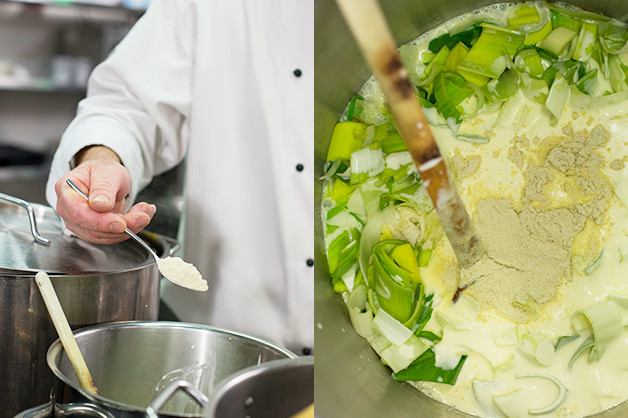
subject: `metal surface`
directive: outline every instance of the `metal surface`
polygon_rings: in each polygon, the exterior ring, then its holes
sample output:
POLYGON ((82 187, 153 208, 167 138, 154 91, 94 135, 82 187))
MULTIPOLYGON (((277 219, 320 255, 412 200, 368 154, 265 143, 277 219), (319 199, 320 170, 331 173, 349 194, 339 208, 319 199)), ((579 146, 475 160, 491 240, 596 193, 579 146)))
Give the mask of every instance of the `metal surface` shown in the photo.
MULTIPOLYGON (((47 357, 48 364, 55 376, 54 400, 56 405, 88 402, 94 405, 97 411, 105 411, 116 417, 143 417, 150 402, 157 394, 155 386, 163 376, 174 370, 187 368, 192 364, 202 364, 215 361, 214 381, 217 382, 239 370, 268 361, 296 357, 294 353, 265 341, 241 334, 202 325, 162 321, 158 322, 121 322, 88 327, 74 333, 101 395, 92 396, 80 388, 70 364, 58 340, 49 349, 47 357)), ((161 417, 176 416, 199 416, 203 413, 193 401, 190 405, 191 410, 160 413, 161 417)), ((184 397, 185 403, 189 403, 189 398, 184 397)))
POLYGON ((195 385, 185 380, 179 380, 170 385, 160 392, 158 394, 151 402, 146 410, 147 418, 155 418, 159 417, 158 411, 178 392, 182 391, 192 399, 202 408, 208 405, 209 400, 207 396, 196 388, 195 385))
MULTIPOLYGON (((323 418, 348 417, 358 416, 363 418, 388 416, 401 417, 455 417, 466 416, 423 395, 407 384, 394 381, 391 376, 391 370, 383 365, 368 343, 354 332, 345 306, 340 296, 333 293, 325 256, 320 217, 321 182, 315 179, 315 333, 317 355, 315 373, 315 394, 316 416, 323 418)), ((316 0, 315 8, 315 178, 320 178, 333 128, 349 101, 369 76, 367 68, 333 0, 316 0)), ((450 18, 480 7, 497 2, 485 0, 433 1, 388 0, 380 2, 398 44, 405 43, 450 18)), ((574 0, 572 4, 625 20, 628 15, 628 3, 624 0, 607 0, 603 2, 574 0)), ((600 415, 604 417, 628 417, 628 404, 623 404, 600 415)))
POLYGON ((4 200, 22 207, 27 211, 28 217, 31 233, 33 237, 36 242, 45 245, 49 245, 50 241, 46 238, 41 236, 38 231, 36 219, 34 215, 34 211, 32 205, 28 202, 22 199, 18 198, 2 193, 0 193, 0 199, 4 200))
MULTIPOLYGON (((19 412, 49 401, 54 378, 46 363, 46 351, 57 336, 34 278, 36 271, 43 270, 48 272, 72 329, 100 323, 127 320, 156 320, 158 315, 160 274, 152 259, 142 248, 132 242, 106 246, 92 245, 62 233, 59 219, 51 208, 41 205, 32 205, 41 234, 51 240, 49 247, 37 244, 29 232, 26 212, 16 205, 0 202, 0 376, 0 391, 3 395, 3 405, 0 409, 0 418, 12 417, 19 412)), ((169 254, 172 248, 179 247, 176 241, 147 233, 145 237, 161 253, 169 254)))
POLYGON ((260 366, 247 368, 227 378, 211 400, 207 410, 207 418, 255 417, 260 418, 287 418, 293 416, 314 402, 314 357, 302 357, 297 359, 271 361, 260 366))
POLYGON ((72 236, 63 233, 60 219, 50 207, 36 204, 31 204, 40 234, 50 240, 50 245, 44 246, 35 242, 29 230, 28 214, 22 207, 12 204, 0 201, 0 273, 34 273, 43 270, 51 274, 79 275, 84 274, 107 273, 136 269, 153 263, 152 257, 134 242, 128 240, 114 245, 101 245, 91 244, 72 236))

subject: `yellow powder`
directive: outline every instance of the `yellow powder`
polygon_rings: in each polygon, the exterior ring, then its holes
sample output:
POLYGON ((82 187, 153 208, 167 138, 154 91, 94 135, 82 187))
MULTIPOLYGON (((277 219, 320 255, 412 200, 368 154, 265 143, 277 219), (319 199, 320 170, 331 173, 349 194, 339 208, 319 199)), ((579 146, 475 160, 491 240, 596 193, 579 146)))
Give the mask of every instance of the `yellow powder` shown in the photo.
MULTIPOLYGON (((603 173, 604 160, 596 151, 608 141, 609 135, 600 125, 590 131, 572 132, 570 127, 564 128, 563 135, 537 140, 532 150, 530 141, 514 138, 507 157, 521 168, 525 166, 524 173, 525 182, 519 207, 510 199, 489 198, 480 201, 475 209, 473 220, 477 235, 486 248, 488 256, 473 266, 460 272, 460 286, 471 285, 466 291, 484 305, 490 305, 515 322, 524 323, 531 319, 543 305, 554 299, 557 287, 565 280, 571 279, 574 242, 589 220, 599 225, 603 223, 612 193, 609 180, 603 173), (529 157, 518 149, 525 146, 529 157), (554 197, 559 190, 563 196, 559 199, 554 197)), ((590 251, 599 250, 593 246, 590 251)))

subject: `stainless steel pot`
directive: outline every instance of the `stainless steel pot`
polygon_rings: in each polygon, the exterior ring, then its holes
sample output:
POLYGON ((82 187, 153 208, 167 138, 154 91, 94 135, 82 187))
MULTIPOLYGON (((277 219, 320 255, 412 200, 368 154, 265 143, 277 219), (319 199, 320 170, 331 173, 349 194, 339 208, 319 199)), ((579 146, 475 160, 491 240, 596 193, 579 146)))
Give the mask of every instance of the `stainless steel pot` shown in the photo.
MULTIPOLYGON (((321 181, 315 180, 315 333, 317 355, 315 371, 315 393, 316 415, 322 418, 355 416, 366 417, 392 416, 397 417, 446 417, 467 416, 451 409, 421 394, 407 384, 396 382, 391 378, 391 370, 384 366, 365 340, 354 332, 342 299, 332 292, 324 249, 320 218, 321 181)), ((369 76, 369 72, 333 0, 316 0, 315 8, 315 179, 321 176, 333 127, 351 98, 369 76)), ((489 0, 426 1, 394 0, 381 0, 381 4, 398 43, 405 43, 450 18, 474 9, 497 2, 489 0)), ((574 5, 625 20, 628 15, 628 2, 621 0, 590 1, 586 0, 569 0, 574 5)), ((599 416, 610 417, 628 416, 628 404, 623 404, 599 416)))
POLYGON ((298 359, 277 360, 258 366, 247 368, 226 379, 224 383, 210 401, 207 412, 207 418, 255 417, 260 418, 290 418, 314 402, 314 357, 303 357, 298 359))
MULTIPOLYGON (((144 417, 148 406, 161 393, 157 389, 168 390, 171 382, 178 382, 186 370, 188 375, 185 379, 204 386, 204 390, 210 396, 217 389, 216 385, 228 376, 240 370, 274 360, 297 358, 294 353, 265 341, 242 334, 202 325, 172 322, 140 322, 120 322, 88 327, 75 332, 75 337, 99 391, 99 396, 94 396, 81 389, 60 341, 56 341, 50 348, 47 355, 48 365, 56 377, 53 395, 55 411, 64 411, 70 406, 80 404, 87 416, 118 417, 144 417)), ((203 415, 202 409, 184 393, 175 394, 159 413, 160 417, 194 417, 203 415)))
POLYGON ((161 407, 178 392, 185 393, 200 406, 206 409, 203 416, 210 418, 252 417, 261 418, 291 418, 313 404, 314 392, 313 376, 314 372, 314 357, 302 357, 269 361, 240 370, 225 378, 216 386, 220 389, 209 399, 192 384, 184 380, 176 381, 159 393, 147 408, 147 414, 149 418, 158 418, 161 407))
MULTIPOLYGON (((48 272, 72 328, 106 322, 126 320, 158 320, 160 274, 151 257, 136 243, 129 241, 111 246, 93 245, 62 233, 60 220, 51 208, 14 199, 10 204, 0 195, 0 377, 0 392, 3 396, 3 404, 0 408, 0 417, 10 417, 29 408, 49 402, 53 376, 46 363, 46 352, 57 336, 34 279, 35 273, 41 269, 48 272), (35 229, 49 244, 36 242, 35 229), (36 225, 29 225, 29 218, 36 220, 36 225)), ((168 255, 179 247, 176 241, 152 234, 143 234, 144 238, 150 242, 160 255, 168 255)))

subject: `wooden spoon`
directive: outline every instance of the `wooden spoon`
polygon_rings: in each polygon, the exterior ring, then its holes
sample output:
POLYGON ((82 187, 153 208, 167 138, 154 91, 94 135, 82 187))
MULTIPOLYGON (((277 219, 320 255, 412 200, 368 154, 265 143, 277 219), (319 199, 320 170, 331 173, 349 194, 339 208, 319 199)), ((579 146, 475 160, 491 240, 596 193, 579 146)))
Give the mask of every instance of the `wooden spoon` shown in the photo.
POLYGON ((469 217, 456 189, 450 180, 447 168, 424 115, 407 72, 397 52, 396 44, 377 0, 336 0, 341 12, 365 59, 379 82, 401 135, 414 160, 415 164, 437 212, 446 235, 462 268, 471 266, 486 254, 475 233, 469 217))
POLYGON ((76 341, 67 319, 58 299, 57 295, 47 273, 41 271, 36 274, 35 279, 52 321, 57 331, 58 335, 77 377, 81 388, 94 395, 98 395, 98 391, 94 384, 93 379, 91 375, 76 341))

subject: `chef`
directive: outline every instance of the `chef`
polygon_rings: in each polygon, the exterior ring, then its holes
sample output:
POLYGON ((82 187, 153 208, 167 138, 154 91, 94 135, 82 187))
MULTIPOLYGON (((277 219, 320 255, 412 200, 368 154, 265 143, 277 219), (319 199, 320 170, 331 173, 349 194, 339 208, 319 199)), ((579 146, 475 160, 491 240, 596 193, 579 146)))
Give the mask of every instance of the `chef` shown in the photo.
POLYGON ((303 355, 313 351, 313 1, 291 0, 153 0, 147 11, 105 61, 95 68, 89 80, 87 97, 79 103, 77 114, 63 135, 53 159, 46 192, 47 200, 63 219, 68 230, 87 241, 108 244, 126 239, 125 227, 136 233, 146 227, 155 213, 155 206, 145 202, 133 203, 138 192, 156 175, 174 167, 186 157, 185 198, 181 230, 184 260, 196 266, 209 283, 209 292, 196 292, 163 282, 162 299, 182 321, 212 325, 267 339, 303 355), (89 194, 89 204, 64 182, 68 177, 89 194))

